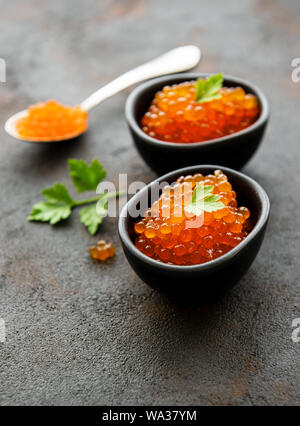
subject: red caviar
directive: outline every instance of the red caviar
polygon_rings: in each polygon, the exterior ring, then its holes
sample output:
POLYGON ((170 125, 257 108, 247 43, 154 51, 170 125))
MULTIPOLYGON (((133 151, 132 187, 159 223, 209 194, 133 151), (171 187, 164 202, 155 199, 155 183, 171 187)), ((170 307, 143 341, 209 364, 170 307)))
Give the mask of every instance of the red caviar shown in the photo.
POLYGON ((48 141, 66 139, 79 135, 87 129, 88 114, 79 107, 81 106, 66 106, 59 103, 54 100, 50 100, 44 103, 38 103, 29 107, 28 110, 28 114, 16 122, 16 129, 20 137, 27 140, 48 141))
POLYGON ((240 243, 247 236, 251 226, 249 219, 250 213, 249 208, 237 206, 236 194, 226 176, 222 171, 216 170, 213 175, 203 176, 199 173, 192 176, 180 177, 176 182, 175 186, 165 186, 159 199, 153 203, 151 209, 147 210, 143 219, 135 224, 134 228, 136 235, 135 245, 142 252, 152 258, 166 263, 178 265, 187 265, 200 264, 218 258, 240 243), (212 212, 203 212, 201 216, 196 216, 185 210, 185 206, 190 202, 194 189, 198 185, 213 186, 213 194, 217 194, 224 207, 212 212))
POLYGON ((91 257, 96 260, 106 261, 109 258, 114 256, 115 254, 115 248, 112 244, 107 242, 103 240, 101 240, 97 242, 96 246, 94 246, 89 249, 91 257))
POLYGON ((201 103, 196 100, 196 94, 195 81, 192 81, 170 86, 165 86, 161 91, 157 92, 148 110, 143 117, 141 121, 142 130, 151 137, 165 141, 181 143, 199 142, 222 137, 237 132, 246 128, 257 120, 259 113, 259 106, 257 98, 251 94, 246 94, 244 90, 240 87, 233 88, 223 87, 219 90, 220 98, 201 103))

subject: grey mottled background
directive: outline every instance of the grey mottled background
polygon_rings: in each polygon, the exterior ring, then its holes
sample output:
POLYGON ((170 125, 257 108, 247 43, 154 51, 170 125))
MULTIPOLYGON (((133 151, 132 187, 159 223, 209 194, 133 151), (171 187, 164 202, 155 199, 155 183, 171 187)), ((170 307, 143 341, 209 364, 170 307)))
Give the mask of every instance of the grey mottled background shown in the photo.
POLYGON ((291 82, 291 59, 300 56, 300 4, 298 0, 191 1, 135 0, 110 1, 0 0, 0 56, 7 61, 7 84, 0 83, 1 138, 0 142, 1 244, 0 316, 6 320, 8 342, 0 344, 0 404, 172 404, 239 405, 300 404, 300 345, 291 341, 291 321, 300 315, 299 293, 300 187, 299 111, 300 85, 291 82), (3 124, 8 116, 34 102, 52 97, 67 103, 78 103, 93 91, 117 75, 178 45, 192 43, 200 46, 204 55, 198 70, 214 72, 222 71, 251 80, 264 90, 271 103, 272 117, 262 148, 243 171, 260 182, 269 194, 272 205, 271 220, 262 250, 246 277, 220 302, 201 308, 177 306, 143 284, 134 274, 125 260, 118 239, 115 219, 106 220, 97 237, 91 237, 79 222, 78 212, 74 212, 70 220, 54 229, 47 225, 27 223, 26 218, 33 203, 40 199, 39 190, 59 180, 70 186, 65 163, 70 156, 90 161, 95 156, 106 166, 109 179, 115 179, 119 172, 129 173, 129 180, 152 180, 154 175, 138 156, 132 144, 124 119, 124 103, 129 91, 115 96, 92 113, 89 132, 80 142, 64 146, 35 146, 14 141, 3 132, 3 124), (92 263, 87 248, 100 237, 115 241, 118 256, 106 265, 92 263))

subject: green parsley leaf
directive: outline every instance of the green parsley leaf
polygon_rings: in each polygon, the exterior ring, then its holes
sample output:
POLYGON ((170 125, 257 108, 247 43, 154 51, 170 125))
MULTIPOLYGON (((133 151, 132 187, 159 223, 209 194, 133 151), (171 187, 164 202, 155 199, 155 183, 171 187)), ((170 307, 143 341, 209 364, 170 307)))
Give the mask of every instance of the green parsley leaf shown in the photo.
POLYGON ((67 189, 62 183, 57 183, 52 187, 47 188, 42 191, 42 195, 45 197, 46 201, 41 202, 34 205, 31 213, 27 220, 32 221, 37 221, 48 222, 53 225, 60 221, 69 217, 71 213, 72 206, 74 202, 69 193, 67 189))
POLYGON ((206 79, 201 79, 203 78, 198 79, 195 85, 196 91, 196 101, 201 103, 211 101, 211 100, 220 98, 221 96, 219 92, 222 86, 223 82, 224 79, 222 74, 221 73, 212 76, 206 79))
POLYGON ((208 195, 213 192, 214 187, 211 185, 207 186, 201 185, 197 185, 194 190, 192 197, 192 203, 199 201, 197 200, 202 200, 208 195))
POLYGON ((45 188, 45 189, 41 191, 42 195, 50 202, 55 202, 68 204, 72 204, 74 201, 71 197, 67 189, 64 185, 60 183, 56 183, 53 187, 45 188))
POLYGON ((89 190, 96 190, 99 183, 101 181, 105 178, 106 174, 106 170, 102 166, 97 159, 93 159, 89 166, 82 160, 70 159, 69 158, 68 163, 71 177, 76 188, 78 192, 83 192, 89 190))
POLYGON ((103 216, 101 216, 97 213, 97 209, 96 208, 97 204, 93 204, 86 207, 85 207, 80 210, 80 220, 87 228, 91 235, 94 235, 97 231, 99 227, 103 220, 103 216))
POLYGON ((108 208, 108 199, 115 196, 115 193, 104 193, 97 203, 83 208, 80 211, 80 220, 88 229, 91 235, 94 235, 97 231, 104 218, 107 214, 108 208))
POLYGON ((27 220, 32 221, 37 221, 48 222, 53 225, 64 219, 66 219, 70 216, 71 212, 71 204, 65 204, 57 202, 58 203, 52 202, 41 202, 34 205, 31 213, 27 220))
POLYGON ((204 211, 209 212, 211 212, 219 210, 224 208, 226 206, 220 201, 218 200, 220 199, 219 195, 214 194, 204 199, 204 211))
POLYGON ((225 205, 221 202, 218 194, 212 194, 213 188, 215 187, 211 186, 197 185, 194 190, 191 201, 185 206, 185 210, 190 213, 192 213, 198 216, 202 215, 204 211, 209 212, 216 211, 225 207, 225 205))

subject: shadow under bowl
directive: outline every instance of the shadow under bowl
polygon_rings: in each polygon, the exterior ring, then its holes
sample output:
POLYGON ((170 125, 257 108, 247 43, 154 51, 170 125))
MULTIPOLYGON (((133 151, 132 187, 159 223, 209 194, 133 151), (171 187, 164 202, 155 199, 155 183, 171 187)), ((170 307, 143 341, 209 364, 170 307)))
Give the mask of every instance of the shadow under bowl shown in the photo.
POLYGON ((266 98, 262 91, 253 84, 245 80, 224 74, 224 86, 231 87, 242 87, 246 93, 254 94, 258 100, 260 108, 260 114, 257 120, 247 128, 241 131, 219 138, 203 142, 189 143, 180 143, 160 141, 147 135, 140 127, 141 118, 147 111, 156 92, 160 90, 167 85, 178 84, 182 82, 208 77, 213 74, 201 73, 180 73, 157 78, 146 82, 138 86, 132 91, 127 100, 125 110, 126 119, 136 147, 145 162, 155 171, 159 174, 182 167, 190 166, 196 164, 208 164, 212 163, 239 169, 245 165, 255 153, 262 140, 269 116, 269 106, 266 98))
POLYGON ((125 255, 132 268, 143 281, 153 288, 173 296, 188 298, 197 294, 203 302, 220 296, 229 288, 236 284, 242 276, 246 273, 256 256, 263 240, 269 216, 270 205, 268 197, 265 191, 257 182, 243 174, 228 168, 211 165, 204 165, 180 169, 167 174, 153 181, 131 198, 122 210, 119 220, 119 234, 125 255), (144 210, 151 206, 153 195, 160 185, 172 184, 178 177, 198 173, 205 175, 210 174, 220 167, 227 176, 237 194, 238 205, 244 205, 250 209, 253 228, 247 237, 238 245, 224 255, 214 260, 202 264, 189 266, 170 265, 148 257, 136 248, 134 243, 136 236, 133 225, 142 218, 134 213, 140 210, 143 214, 144 210))

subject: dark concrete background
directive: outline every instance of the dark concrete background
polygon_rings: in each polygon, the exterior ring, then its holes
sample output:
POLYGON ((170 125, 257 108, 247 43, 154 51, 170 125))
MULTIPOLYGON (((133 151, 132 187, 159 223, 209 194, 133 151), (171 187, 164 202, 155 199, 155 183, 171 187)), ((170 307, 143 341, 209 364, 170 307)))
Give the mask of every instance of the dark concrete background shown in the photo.
POLYGON ((300 4, 298 0, 190 1, 135 0, 105 1, 0 0, 0 56, 7 61, 7 82, 0 87, 1 125, 0 157, 1 165, 1 250, 0 315, 6 321, 7 343, 0 343, 0 404, 228 404, 239 405, 300 404, 300 345, 291 341, 292 320, 300 315, 299 292, 300 188, 299 111, 300 85, 291 81, 291 59, 300 56, 300 4), (129 90, 107 101, 92 113, 89 133, 80 142, 62 146, 36 146, 17 142, 4 134, 3 125, 8 116, 32 103, 52 97, 67 103, 78 103, 93 91, 117 75, 178 45, 199 44, 204 54, 198 70, 229 73, 251 80, 264 90, 271 103, 272 117, 263 146, 243 171, 259 181, 269 194, 272 206, 272 214, 267 234, 259 256, 244 279, 221 301, 205 307, 178 306, 144 285, 135 275, 125 260, 117 235, 117 219, 107 219, 96 237, 91 237, 79 222, 78 211, 65 223, 56 227, 25 221, 32 205, 40 199, 40 190, 56 181, 64 182, 71 188, 66 165, 69 156, 89 161, 95 156, 107 167, 109 179, 115 180, 119 172, 128 173, 129 181, 138 180, 150 181, 155 177, 135 151, 124 120, 124 103, 129 90), (117 257, 104 265, 92 263, 87 248, 100 238, 111 240, 117 245, 117 257))

